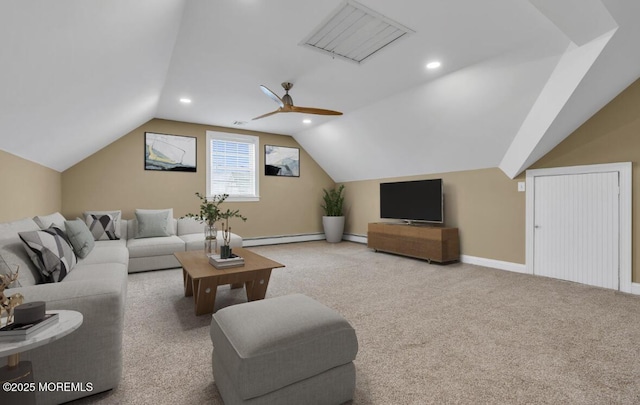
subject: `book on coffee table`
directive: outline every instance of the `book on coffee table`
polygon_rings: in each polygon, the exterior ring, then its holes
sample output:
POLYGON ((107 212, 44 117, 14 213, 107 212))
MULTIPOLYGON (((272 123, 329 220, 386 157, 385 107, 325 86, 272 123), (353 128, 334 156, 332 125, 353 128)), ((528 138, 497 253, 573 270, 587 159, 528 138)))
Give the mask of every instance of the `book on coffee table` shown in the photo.
POLYGON ((43 330, 59 321, 59 317, 57 313, 49 313, 41 320, 33 323, 25 324, 12 323, 1 328, 0 329, 0 342, 7 341, 25 340, 31 336, 36 332, 43 330))
POLYGON ((226 268, 244 266, 244 259, 241 257, 233 254, 228 258, 222 259, 219 254, 213 254, 209 256, 209 263, 215 267, 219 269, 226 268))

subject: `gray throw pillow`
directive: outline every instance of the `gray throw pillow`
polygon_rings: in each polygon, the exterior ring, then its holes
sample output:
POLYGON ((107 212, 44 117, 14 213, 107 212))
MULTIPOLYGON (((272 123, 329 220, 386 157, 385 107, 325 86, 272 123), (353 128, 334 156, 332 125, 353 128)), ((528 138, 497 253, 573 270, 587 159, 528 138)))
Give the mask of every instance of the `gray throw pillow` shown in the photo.
POLYGON ((67 236, 77 256, 83 259, 91 252, 95 245, 94 236, 89 229, 85 222, 82 219, 78 218, 70 221, 65 221, 65 227, 67 236))
POLYGON ((168 228, 169 228, 169 211, 161 212, 145 212, 145 213, 136 211, 135 215, 137 223, 137 228, 135 238, 163 237, 170 236, 168 228))
POLYGON ((135 212, 136 214, 139 213, 145 214, 150 213, 167 213, 168 219, 167 232, 171 235, 176 235, 176 230, 173 221, 174 216, 173 213, 173 208, 169 208, 167 209, 136 209, 135 212))

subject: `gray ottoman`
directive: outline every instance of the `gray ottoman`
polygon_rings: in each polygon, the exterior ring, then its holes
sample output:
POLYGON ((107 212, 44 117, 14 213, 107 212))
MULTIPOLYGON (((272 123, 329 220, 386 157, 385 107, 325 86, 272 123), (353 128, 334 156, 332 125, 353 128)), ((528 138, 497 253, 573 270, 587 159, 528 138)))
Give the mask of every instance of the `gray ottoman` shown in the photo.
POLYGON ((214 380, 226 405, 245 404, 339 404, 353 399, 355 385, 355 368, 353 362, 357 354, 358 344, 355 331, 345 319, 335 311, 304 295, 296 294, 246 303, 223 308, 213 315, 210 333, 214 348, 212 358, 214 380))

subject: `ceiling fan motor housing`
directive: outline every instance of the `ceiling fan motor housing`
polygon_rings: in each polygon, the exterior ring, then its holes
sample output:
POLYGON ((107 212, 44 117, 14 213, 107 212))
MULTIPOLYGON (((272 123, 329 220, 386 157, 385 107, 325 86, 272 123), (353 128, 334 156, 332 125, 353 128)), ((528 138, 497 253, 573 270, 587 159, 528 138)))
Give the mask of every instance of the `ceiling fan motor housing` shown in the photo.
POLYGON ((293 105, 293 101, 291 96, 289 94, 285 94, 282 98, 283 103, 286 105, 292 106, 293 105))
POLYGON ((285 82, 281 83, 281 85, 285 90, 285 94, 282 98, 283 103, 292 107, 293 103, 292 97, 287 92, 293 87, 293 83, 289 82, 285 82))

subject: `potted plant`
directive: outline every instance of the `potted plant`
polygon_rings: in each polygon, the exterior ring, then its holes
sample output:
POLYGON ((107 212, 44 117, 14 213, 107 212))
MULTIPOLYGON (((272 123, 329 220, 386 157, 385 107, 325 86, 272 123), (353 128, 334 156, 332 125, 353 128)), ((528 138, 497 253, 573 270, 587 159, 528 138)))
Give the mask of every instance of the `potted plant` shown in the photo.
POLYGON ((197 192, 195 194, 201 201, 199 214, 194 214, 190 213, 185 215, 185 217, 194 218, 205 224, 204 232, 205 236, 205 253, 210 254, 215 252, 217 245, 217 230, 215 225, 217 221, 221 219, 221 212, 218 206, 228 198, 228 194, 214 195, 210 199, 197 192))
POLYGON ((220 247, 220 255, 222 259, 231 257, 231 249, 229 245, 230 241, 231 233, 231 228, 229 225, 229 218, 239 218, 246 222, 247 218, 241 215, 238 210, 232 210, 228 209, 224 212, 219 212, 219 218, 225 220, 222 226, 223 242, 223 246, 220 247))
POLYGON ((325 213, 323 217, 323 226, 325 235, 327 242, 334 243, 341 242, 344 229, 345 218, 343 214, 343 208, 344 196, 342 195, 344 188, 344 184, 339 187, 329 190, 323 189, 324 194, 323 199, 324 204, 321 205, 325 213))

